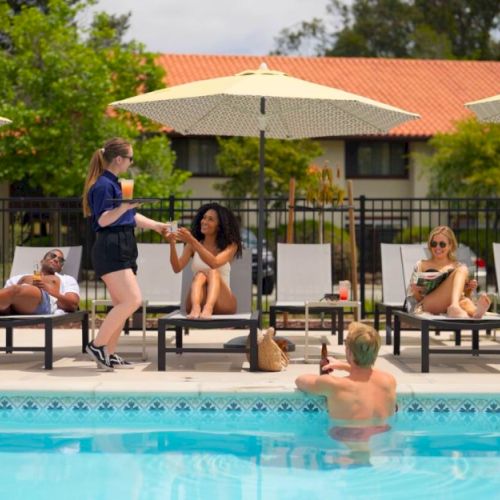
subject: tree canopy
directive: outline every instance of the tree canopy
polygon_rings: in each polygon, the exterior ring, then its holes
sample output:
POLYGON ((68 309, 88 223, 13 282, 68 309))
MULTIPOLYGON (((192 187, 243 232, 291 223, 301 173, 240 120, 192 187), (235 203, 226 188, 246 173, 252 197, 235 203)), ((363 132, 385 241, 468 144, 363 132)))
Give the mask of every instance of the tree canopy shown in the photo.
POLYGON ((500 193, 500 124, 491 124, 481 123, 472 118, 457 123, 455 133, 438 134, 430 140, 430 144, 435 150, 433 156, 419 155, 430 178, 430 196, 473 197, 498 197, 500 193))
POLYGON ((91 155, 108 137, 121 136, 132 141, 136 147, 136 162, 145 190, 150 178, 155 177, 155 186, 165 196, 176 193, 189 174, 173 168, 174 157, 167 138, 160 134, 160 126, 140 117, 109 109, 108 104, 113 101, 163 87, 163 69, 154 63, 154 54, 146 52, 142 44, 134 41, 123 44, 122 38, 128 26, 128 16, 115 16, 102 12, 95 14, 91 25, 85 29, 77 23, 78 15, 92 4, 92 0, 48 0, 32 1, 11 0, 0 5, 0 115, 11 117, 13 124, 0 130, 0 180, 13 182, 29 179, 29 184, 44 195, 73 196, 80 195, 91 155), (156 180, 159 165, 164 175, 156 180))
POLYGON ((500 60, 499 28, 500 24, 500 5, 497 0, 358 0, 350 1, 330 0, 324 19, 315 18, 309 21, 304 21, 293 27, 283 29, 276 39, 275 54, 312 54, 320 56, 416 58, 448 59, 500 60))
MULTIPOLYGON (((307 176, 307 169, 314 158, 320 156, 323 152, 318 143, 308 139, 292 141, 288 140, 266 139, 265 150, 265 196, 282 196, 288 194, 289 178, 294 177, 299 188, 303 185, 307 176)), ((219 139, 220 150, 217 158, 217 162, 222 174, 231 178, 227 181, 216 186, 227 196, 239 197, 258 196, 259 158, 259 138, 236 137, 227 139, 219 139)))

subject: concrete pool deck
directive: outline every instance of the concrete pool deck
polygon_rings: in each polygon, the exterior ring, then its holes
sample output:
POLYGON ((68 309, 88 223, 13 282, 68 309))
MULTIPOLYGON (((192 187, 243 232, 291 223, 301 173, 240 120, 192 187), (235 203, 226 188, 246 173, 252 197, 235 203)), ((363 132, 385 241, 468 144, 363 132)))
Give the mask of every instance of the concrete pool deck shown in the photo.
MULTIPOLYGON (((81 353, 81 334, 79 329, 55 329, 54 334, 54 370, 43 370, 43 352, 26 352, 10 354, 0 353, 0 391, 28 391, 129 392, 191 392, 198 393, 221 392, 295 392, 294 378, 303 373, 317 373, 321 338, 327 338, 329 342, 329 354, 342 358, 345 347, 337 345, 337 339, 326 332, 310 332, 309 365, 303 362, 304 331, 278 332, 296 344, 296 351, 290 354, 291 361, 287 369, 279 373, 261 372, 249 372, 245 356, 240 354, 199 354, 167 355, 167 372, 158 372, 156 366, 156 332, 147 332, 147 361, 141 361, 142 333, 136 332, 122 338, 119 351, 126 358, 138 363, 130 370, 116 370, 112 373, 98 372, 86 354, 81 353)), ((382 346, 376 366, 393 374, 398 382, 398 392, 402 394, 435 393, 500 393, 500 355, 483 355, 476 357, 466 354, 441 355, 431 354, 430 373, 420 374, 420 341, 418 332, 403 331, 402 336, 401 355, 396 357, 392 353, 392 346, 382 346)), ((232 338, 249 334, 245 331, 231 330, 192 331, 185 340, 185 344, 219 345, 232 338)), ((14 332, 14 345, 42 345, 44 332, 39 329, 19 329, 14 332)), ((451 333, 443 332, 439 338, 431 334, 431 344, 453 345, 451 333)), ((487 337, 483 332, 480 343, 481 348, 500 344, 500 335, 487 337)), ((470 333, 463 332, 462 346, 470 346, 470 333)), ((5 345, 5 331, 0 333, 0 345, 5 345)), ((173 335, 167 335, 167 342, 173 343, 173 335)))

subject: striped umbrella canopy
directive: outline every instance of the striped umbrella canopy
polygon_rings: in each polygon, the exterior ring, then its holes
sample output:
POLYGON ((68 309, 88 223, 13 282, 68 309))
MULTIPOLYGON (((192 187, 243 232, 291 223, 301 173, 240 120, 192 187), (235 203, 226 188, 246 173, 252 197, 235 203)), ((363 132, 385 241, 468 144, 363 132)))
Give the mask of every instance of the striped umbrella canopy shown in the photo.
POLYGON ((475 113, 480 121, 483 122, 500 123, 500 94, 494 96, 471 102, 465 104, 465 106, 475 113))
POLYGON ((7 118, 5 118, 0 116, 0 126, 6 125, 13 122, 7 118))
POLYGON ((376 134, 385 133, 393 127, 409 120, 418 119, 419 115, 358 95, 293 77, 278 71, 271 71, 263 63, 258 70, 247 70, 232 76, 196 81, 139 95, 111 103, 111 106, 142 115, 167 126, 184 135, 208 135, 260 137, 259 172, 259 189, 257 301, 257 308, 261 311, 262 267, 262 242, 264 235, 264 160, 265 138, 291 139, 376 134))

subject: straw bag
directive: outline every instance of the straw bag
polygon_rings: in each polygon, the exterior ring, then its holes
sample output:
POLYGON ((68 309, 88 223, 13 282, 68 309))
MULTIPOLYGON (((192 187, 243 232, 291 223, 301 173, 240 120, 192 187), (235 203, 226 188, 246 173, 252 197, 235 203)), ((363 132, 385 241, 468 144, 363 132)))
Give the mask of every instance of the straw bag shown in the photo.
MULTIPOLYGON (((275 333, 274 328, 270 327, 266 332, 259 331, 257 336, 258 348, 258 366, 260 370, 275 372, 280 371, 288 365, 288 358, 287 356, 273 339, 274 333, 275 333)), ((247 346, 249 346, 249 337, 247 340, 247 346)))

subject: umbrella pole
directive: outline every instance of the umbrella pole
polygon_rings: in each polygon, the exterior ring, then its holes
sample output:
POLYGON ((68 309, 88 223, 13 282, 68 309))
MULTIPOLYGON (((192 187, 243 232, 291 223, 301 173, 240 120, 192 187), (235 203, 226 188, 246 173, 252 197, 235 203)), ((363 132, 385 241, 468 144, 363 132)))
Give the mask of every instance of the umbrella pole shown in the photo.
POLYGON ((263 272, 263 264, 262 259, 264 232, 264 169, 265 137, 265 97, 261 97, 260 103, 261 121, 260 125, 259 160, 259 179, 258 202, 258 227, 257 250, 257 310, 259 313, 259 325, 262 326, 262 294, 263 272))

